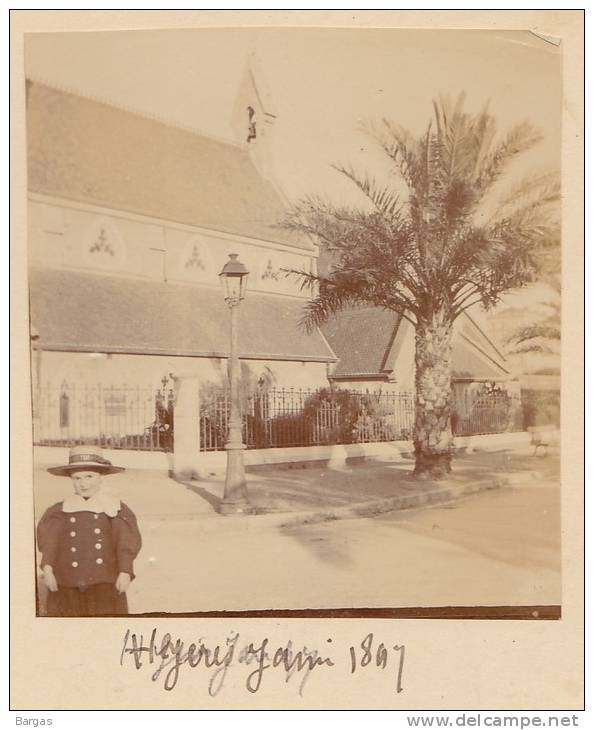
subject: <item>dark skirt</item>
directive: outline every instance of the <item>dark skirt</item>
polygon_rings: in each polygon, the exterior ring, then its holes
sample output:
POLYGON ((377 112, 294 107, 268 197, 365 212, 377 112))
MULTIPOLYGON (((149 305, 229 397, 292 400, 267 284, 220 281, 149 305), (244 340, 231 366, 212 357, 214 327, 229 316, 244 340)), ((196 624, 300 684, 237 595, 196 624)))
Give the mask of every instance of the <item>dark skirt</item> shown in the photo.
POLYGON ((128 607, 126 593, 118 593, 114 584, 102 583, 81 588, 61 587, 55 592, 47 591, 46 615, 52 617, 59 617, 116 616, 128 614, 128 607))

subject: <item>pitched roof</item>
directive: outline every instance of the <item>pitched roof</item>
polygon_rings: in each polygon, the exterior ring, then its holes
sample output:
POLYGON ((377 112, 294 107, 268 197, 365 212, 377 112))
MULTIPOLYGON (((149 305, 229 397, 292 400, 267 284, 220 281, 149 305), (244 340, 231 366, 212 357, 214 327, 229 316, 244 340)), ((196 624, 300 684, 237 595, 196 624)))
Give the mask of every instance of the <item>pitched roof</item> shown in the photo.
MULTIPOLYGON (((332 373, 333 380, 356 377, 385 378, 398 366, 397 360, 401 344, 402 331, 405 321, 397 314, 374 306, 361 306, 347 309, 332 317, 322 328, 323 333, 339 359, 332 373)), ((453 378, 483 380, 506 377, 509 373, 505 365, 505 359, 472 318, 465 313, 456 323, 453 341, 453 378)))
POLYGON ((312 249, 310 241, 274 227, 284 215, 284 205, 274 186, 260 175, 245 149, 115 107, 36 83, 30 83, 28 91, 27 118, 28 161, 28 185, 32 191, 191 225, 199 226, 266 240, 279 241, 299 248, 312 249))
MULTIPOLYGON (((39 334, 41 348, 49 350, 226 357, 229 349, 229 313, 219 290, 192 286, 69 271, 32 269, 29 276, 31 320, 39 334)), ((298 326, 303 304, 301 300, 252 294, 246 298, 241 307, 241 326, 239 330, 239 353, 242 358, 330 362, 336 359, 319 331, 307 336, 298 326)))
POLYGON ((481 349, 477 345, 476 341, 468 339, 459 332, 455 332, 453 340, 452 355, 452 372, 455 379, 488 380, 501 378, 509 375, 509 371, 505 368, 504 363, 489 356, 481 349))
MULTIPOLYGON (((398 325, 398 317, 395 313, 372 306, 359 306, 345 310, 331 318, 322 328, 323 334, 339 359, 332 373, 333 379, 353 375, 379 375, 384 373, 389 347, 398 325)), ((388 364, 387 371, 391 371, 392 365, 388 364)))

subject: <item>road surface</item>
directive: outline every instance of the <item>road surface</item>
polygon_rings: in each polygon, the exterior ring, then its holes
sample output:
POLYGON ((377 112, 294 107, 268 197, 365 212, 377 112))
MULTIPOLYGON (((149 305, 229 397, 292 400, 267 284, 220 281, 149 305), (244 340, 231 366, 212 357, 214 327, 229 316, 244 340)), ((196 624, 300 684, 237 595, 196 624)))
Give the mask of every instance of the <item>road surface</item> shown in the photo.
POLYGON ((454 503, 412 511, 393 512, 369 518, 349 519, 283 529, 260 517, 233 516, 222 519, 180 519, 146 520, 143 525, 144 547, 137 561, 137 576, 128 593, 132 613, 157 611, 176 612, 227 610, 365 607, 531 605, 561 603, 559 488, 553 480, 546 482, 531 481, 480 494, 454 503))

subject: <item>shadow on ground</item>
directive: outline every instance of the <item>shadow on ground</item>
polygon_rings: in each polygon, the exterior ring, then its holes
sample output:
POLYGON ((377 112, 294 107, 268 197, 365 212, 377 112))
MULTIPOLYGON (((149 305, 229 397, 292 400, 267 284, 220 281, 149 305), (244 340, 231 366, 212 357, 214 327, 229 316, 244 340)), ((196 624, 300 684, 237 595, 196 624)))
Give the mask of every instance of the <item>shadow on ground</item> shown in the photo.
POLYGON ((203 486, 201 486, 198 482, 183 480, 175 477, 171 477, 175 482, 185 487, 189 491, 206 501, 212 508, 214 512, 218 512, 221 502, 221 498, 217 496, 203 486))
MULTIPOLYGON (((331 505, 342 506, 356 494, 361 501, 411 493, 477 480, 495 482, 508 474, 517 477, 524 487, 504 487, 447 503, 435 504, 416 509, 379 512, 369 518, 380 528, 408 531, 471 550, 486 557, 511 564, 559 570, 560 545, 559 500, 559 462, 556 454, 539 457, 502 450, 497 452, 457 454, 452 474, 446 479, 437 482, 417 481, 412 475, 412 461, 404 463, 377 462, 350 466, 348 474, 343 473, 332 478, 324 477, 323 485, 310 483, 305 491, 308 504, 317 501, 331 513, 331 505), (332 489, 332 500, 322 499, 318 491, 321 486, 332 489), (538 487, 541 493, 538 508, 533 507, 533 487, 538 487), (522 545, 518 538, 522 531, 522 523, 526 531, 526 544, 522 545)), ((296 541, 322 561, 347 567, 353 560, 352 550, 356 550, 356 531, 337 529, 331 518, 326 522, 279 527, 281 534, 296 541)), ((292 479, 285 478, 275 495, 276 500, 304 502, 301 484, 303 475, 296 475, 292 479)), ((267 494, 263 486, 260 496, 267 494)))
POLYGON ((279 531, 282 536, 294 540, 311 553, 316 559, 337 567, 346 568, 354 563, 353 552, 354 546, 351 540, 336 534, 331 527, 331 523, 326 522, 313 525, 300 525, 280 527, 279 531))
MULTIPOLYGON (((414 463, 412 459, 390 459, 354 460, 333 465, 309 464, 251 467, 246 476, 250 502, 258 514, 320 511, 332 514, 332 510, 440 490, 491 481, 496 485, 509 474, 519 479, 559 479, 558 458, 552 454, 542 457, 506 450, 493 452, 458 453, 455 457, 451 474, 440 480, 416 480, 412 474, 414 463)), ((218 508, 223 495, 224 473, 199 480, 175 480, 192 493, 206 501, 214 511, 218 508)))

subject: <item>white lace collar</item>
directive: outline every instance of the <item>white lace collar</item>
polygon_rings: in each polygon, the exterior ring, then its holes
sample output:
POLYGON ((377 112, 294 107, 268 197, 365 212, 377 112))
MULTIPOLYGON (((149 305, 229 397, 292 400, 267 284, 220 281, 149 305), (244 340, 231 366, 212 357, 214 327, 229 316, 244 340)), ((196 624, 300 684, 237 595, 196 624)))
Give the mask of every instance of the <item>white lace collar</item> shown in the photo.
POLYGON ((88 499, 84 500, 81 496, 74 494, 70 495, 63 500, 62 511, 68 513, 86 511, 97 513, 104 513, 111 517, 116 516, 121 506, 121 501, 114 496, 106 493, 99 492, 88 499))

